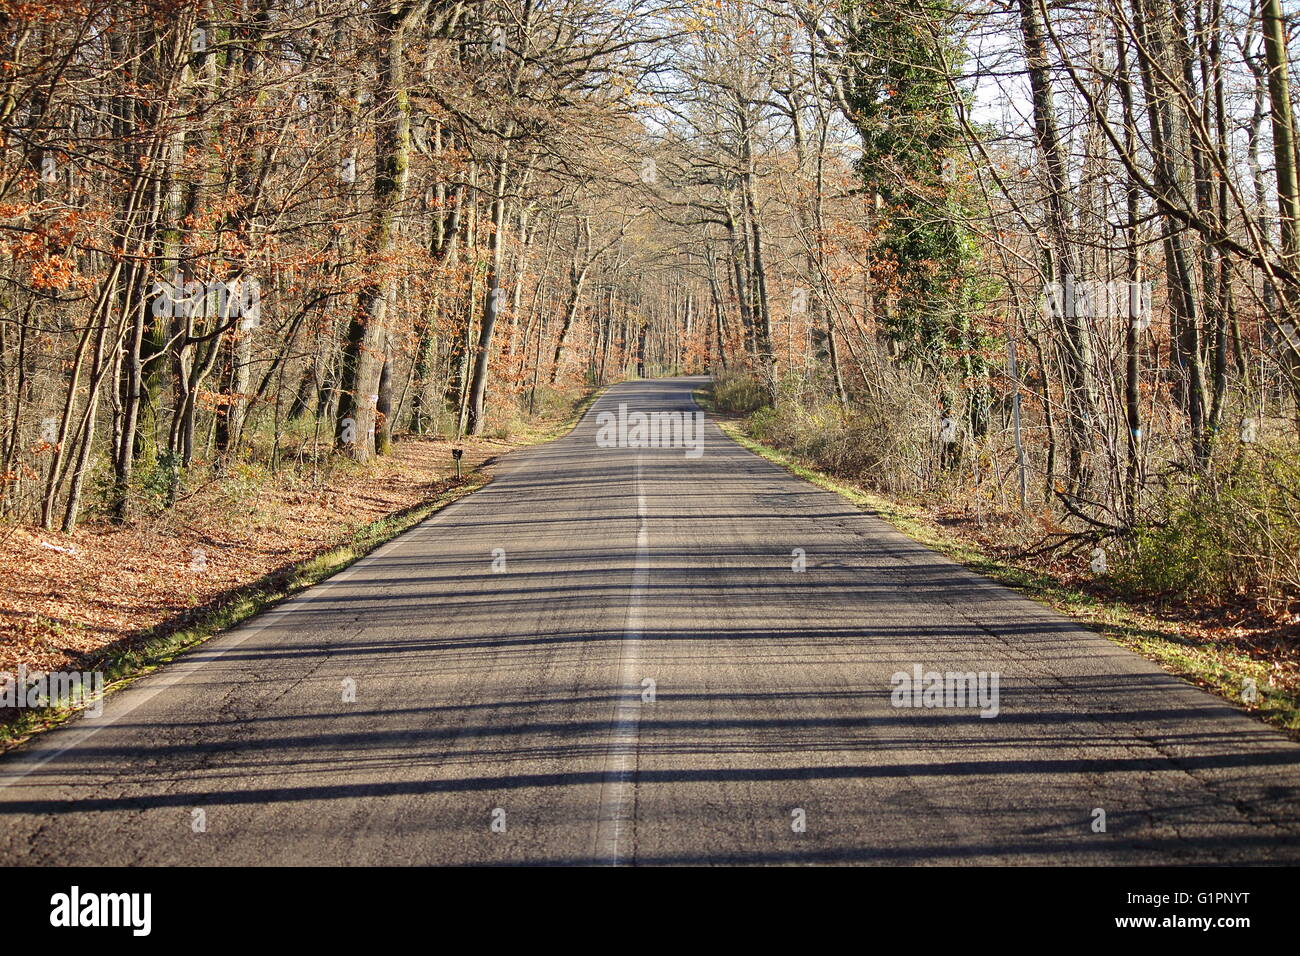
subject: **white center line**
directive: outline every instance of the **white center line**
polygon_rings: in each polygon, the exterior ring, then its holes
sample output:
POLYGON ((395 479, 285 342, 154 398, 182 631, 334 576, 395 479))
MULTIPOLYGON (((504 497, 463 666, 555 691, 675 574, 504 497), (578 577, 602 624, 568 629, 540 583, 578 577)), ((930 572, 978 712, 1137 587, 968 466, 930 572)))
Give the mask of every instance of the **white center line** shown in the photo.
POLYGON ((639 674, 640 644, 644 623, 644 606, 649 577, 649 540, 646 503, 641 476, 641 460, 638 455, 635 468, 638 526, 635 558, 624 635, 620 645, 619 695, 615 708, 601 789, 595 852, 596 861, 609 866, 632 862, 633 854, 629 854, 628 835, 634 828, 634 781, 642 700, 639 674))

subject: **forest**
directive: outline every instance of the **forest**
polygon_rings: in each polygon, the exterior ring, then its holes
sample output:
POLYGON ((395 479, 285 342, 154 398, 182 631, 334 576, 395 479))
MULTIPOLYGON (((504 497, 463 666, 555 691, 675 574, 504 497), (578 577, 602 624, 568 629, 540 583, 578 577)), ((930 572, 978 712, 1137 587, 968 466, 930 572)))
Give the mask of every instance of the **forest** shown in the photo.
POLYGON ((961 510, 1026 560, 1071 561, 1130 595, 1239 606, 1288 628, 1300 623, 1300 220, 1294 47, 1300 10, 1274 0, 245 0, 0 0, 0 526, 34 528, 55 543, 85 523, 109 527, 154 520, 203 484, 281 473, 318 474, 332 461, 370 468, 404 442, 510 435, 541 413, 623 378, 707 374, 713 411, 741 419, 753 439, 889 497, 961 510))

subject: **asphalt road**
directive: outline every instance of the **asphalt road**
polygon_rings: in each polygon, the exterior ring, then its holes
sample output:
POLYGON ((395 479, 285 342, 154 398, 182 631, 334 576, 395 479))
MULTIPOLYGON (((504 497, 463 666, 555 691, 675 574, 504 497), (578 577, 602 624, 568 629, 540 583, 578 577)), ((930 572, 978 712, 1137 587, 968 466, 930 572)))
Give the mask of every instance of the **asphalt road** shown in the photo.
POLYGON ((704 451, 598 447, 596 414, 618 408, 692 411, 697 378, 628 383, 610 389, 568 438, 506 456, 494 482, 332 578, 111 697, 98 720, 77 720, 0 759, 0 863, 25 864, 880 863, 884 864, 1300 862, 1300 746, 1108 641, 916 544, 869 515, 746 452, 708 424, 704 451), (998 674, 997 717, 970 707, 894 707, 892 674, 926 670, 998 674))

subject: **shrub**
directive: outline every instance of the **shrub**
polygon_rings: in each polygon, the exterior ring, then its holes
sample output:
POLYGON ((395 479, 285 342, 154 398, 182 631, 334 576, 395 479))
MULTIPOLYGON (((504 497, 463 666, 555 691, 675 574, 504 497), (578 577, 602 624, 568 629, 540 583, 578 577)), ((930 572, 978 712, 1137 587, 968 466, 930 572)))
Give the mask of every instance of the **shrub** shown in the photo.
POLYGON ((760 382, 752 376, 742 372, 727 370, 715 373, 713 385, 713 400, 718 410, 738 414, 752 414, 767 404, 767 397, 760 382))
POLYGON ((900 493, 920 490, 925 478, 915 465, 931 456, 930 419, 922 392, 900 389, 860 408, 847 411, 822 396, 813 404, 805 404, 807 397, 779 403, 775 408, 764 408, 751 417, 751 429, 758 440, 794 453, 827 473, 857 481, 876 490, 900 493))
POLYGON ((1274 611, 1286 610, 1300 600, 1300 455, 1293 441, 1235 449, 1230 460, 1220 463, 1185 490, 1169 492, 1159 504, 1158 518, 1137 529, 1123 550, 1113 573, 1114 582, 1132 593, 1147 596, 1173 596, 1221 601, 1245 596, 1274 611))

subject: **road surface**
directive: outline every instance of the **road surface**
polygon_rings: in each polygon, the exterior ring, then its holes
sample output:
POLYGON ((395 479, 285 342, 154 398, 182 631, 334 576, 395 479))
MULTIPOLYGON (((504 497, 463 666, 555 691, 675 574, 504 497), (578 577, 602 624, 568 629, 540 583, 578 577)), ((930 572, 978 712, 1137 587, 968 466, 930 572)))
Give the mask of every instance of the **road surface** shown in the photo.
POLYGON ((1080 864, 1300 862, 1300 746, 1110 642, 914 543, 878 520, 741 449, 709 423, 702 451, 599 446, 598 413, 629 409, 694 411, 695 378, 624 383, 608 390, 569 437, 505 457, 494 481, 341 573, 109 698, 101 719, 71 722, 0 759, 0 863, 17 864, 673 864, 677 863, 1080 864), (969 707, 894 707, 892 676, 930 671, 998 675, 997 716, 969 707))

